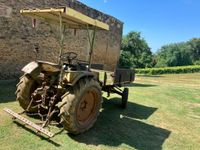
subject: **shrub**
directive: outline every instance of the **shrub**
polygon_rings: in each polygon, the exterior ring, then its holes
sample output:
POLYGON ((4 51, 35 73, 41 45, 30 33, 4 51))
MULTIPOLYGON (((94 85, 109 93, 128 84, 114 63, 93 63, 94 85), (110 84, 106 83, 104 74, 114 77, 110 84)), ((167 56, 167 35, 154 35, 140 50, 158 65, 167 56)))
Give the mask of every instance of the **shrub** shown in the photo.
POLYGON ((145 74, 152 75, 167 74, 172 74, 187 73, 191 73, 200 72, 200 65, 197 65, 193 66, 183 66, 173 67, 157 68, 153 68, 139 69, 135 69, 136 74, 145 74))

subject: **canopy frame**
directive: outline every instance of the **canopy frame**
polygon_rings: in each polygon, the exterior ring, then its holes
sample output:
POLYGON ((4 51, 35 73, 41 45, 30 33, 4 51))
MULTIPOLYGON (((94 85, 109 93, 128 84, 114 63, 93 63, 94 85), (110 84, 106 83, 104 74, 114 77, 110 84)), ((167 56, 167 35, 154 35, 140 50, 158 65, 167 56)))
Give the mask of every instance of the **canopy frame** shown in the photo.
POLYGON ((20 12, 22 15, 30 17, 36 19, 34 18, 44 19, 49 22, 51 23, 55 23, 59 24, 60 30, 60 38, 59 42, 60 48, 58 63, 60 66, 61 64, 61 57, 63 53, 64 45, 64 33, 66 28, 77 30, 75 29, 82 29, 87 30, 88 39, 90 48, 89 49, 89 57, 87 61, 88 61, 89 65, 89 69, 91 68, 91 64, 94 46, 94 45, 96 34, 97 29, 102 30, 109 30, 109 26, 106 24, 95 19, 89 17, 77 11, 67 7, 62 7, 64 8, 56 8, 36 9, 26 9, 20 10, 20 12), (91 30, 93 31, 91 36, 89 32, 91 30))
POLYGON ((39 8, 33 9, 24 9, 20 10, 20 13, 25 16, 28 16, 34 18, 42 18, 46 20, 51 22, 58 23, 60 22, 59 18, 60 14, 62 16, 63 24, 65 24, 68 28, 75 29, 87 29, 86 26, 93 29, 95 27, 101 30, 109 30, 109 25, 98 20, 85 15, 71 8, 67 7, 63 7, 59 8, 53 8, 37 9, 39 8))

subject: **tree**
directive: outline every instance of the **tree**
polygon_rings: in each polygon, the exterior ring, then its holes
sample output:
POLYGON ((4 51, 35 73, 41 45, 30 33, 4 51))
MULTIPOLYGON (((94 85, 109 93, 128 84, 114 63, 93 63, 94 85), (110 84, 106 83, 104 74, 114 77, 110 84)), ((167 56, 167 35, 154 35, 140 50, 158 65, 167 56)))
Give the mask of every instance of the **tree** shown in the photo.
POLYGON ((200 38, 194 38, 187 42, 187 43, 190 47, 191 51, 191 55, 190 56, 193 62, 193 64, 199 63, 200 61, 200 38))
POLYGON ((146 41, 142 38, 140 33, 138 32, 131 32, 127 35, 123 37, 121 49, 122 49, 120 58, 119 65, 120 67, 131 68, 139 68, 152 67, 153 57, 152 53, 146 41))
POLYGON ((188 65, 199 64, 200 62, 200 39, 195 38, 187 42, 176 43, 163 46, 161 48, 156 54, 156 67, 160 67, 175 66, 184 66, 188 65))
POLYGON ((132 56, 131 58, 131 53, 128 51, 123 51, 122 49, 119 61, 120 63, 120 67, 124 68, 128 68, 126 69, 134 67, 133 60, 132 56))
POLYGON ((181 66, 191 64, 190 58, 188 57, 187 56, 187 45, 184 44, 186 43, 175 43, 177 44, 172 44, 161 47, 162 48, 158 51, 157 56, 156 58, 157 62, 156 66, 158 67, 175 66, 181 66))

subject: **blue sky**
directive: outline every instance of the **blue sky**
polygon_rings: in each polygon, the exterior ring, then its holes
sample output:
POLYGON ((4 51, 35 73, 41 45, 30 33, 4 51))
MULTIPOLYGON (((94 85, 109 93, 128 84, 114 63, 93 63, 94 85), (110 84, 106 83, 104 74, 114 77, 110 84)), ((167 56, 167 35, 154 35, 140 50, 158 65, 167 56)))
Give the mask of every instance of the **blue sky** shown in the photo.
POLYGON ((111 15, 119 19, 124 22, 124 35, 131 31, 137 31, 142 33, 142 35, 145 39, 154 52, 160 48, 163 45, 171 43, 178 42, 186 41, 194 37, 200 37, 200 0, 79 0, 87 5, 99 10, 111 15))

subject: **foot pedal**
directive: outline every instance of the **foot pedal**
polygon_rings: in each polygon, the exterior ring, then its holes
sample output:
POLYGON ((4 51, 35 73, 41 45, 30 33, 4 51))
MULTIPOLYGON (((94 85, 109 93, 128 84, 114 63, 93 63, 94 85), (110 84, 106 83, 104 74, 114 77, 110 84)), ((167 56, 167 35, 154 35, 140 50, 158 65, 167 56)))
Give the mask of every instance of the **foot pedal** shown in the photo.
POLYGON ((27 119, 22 116, 21 116, 13 111, 7 108, 4 108, 3 110, 15 118, 21 121, 27 125, 29 125, 31 127, 44 134, 51 138, 52 136, 53 138, 54 134, 50 132, 46 129, 45 129, 38 125, 27 119))

